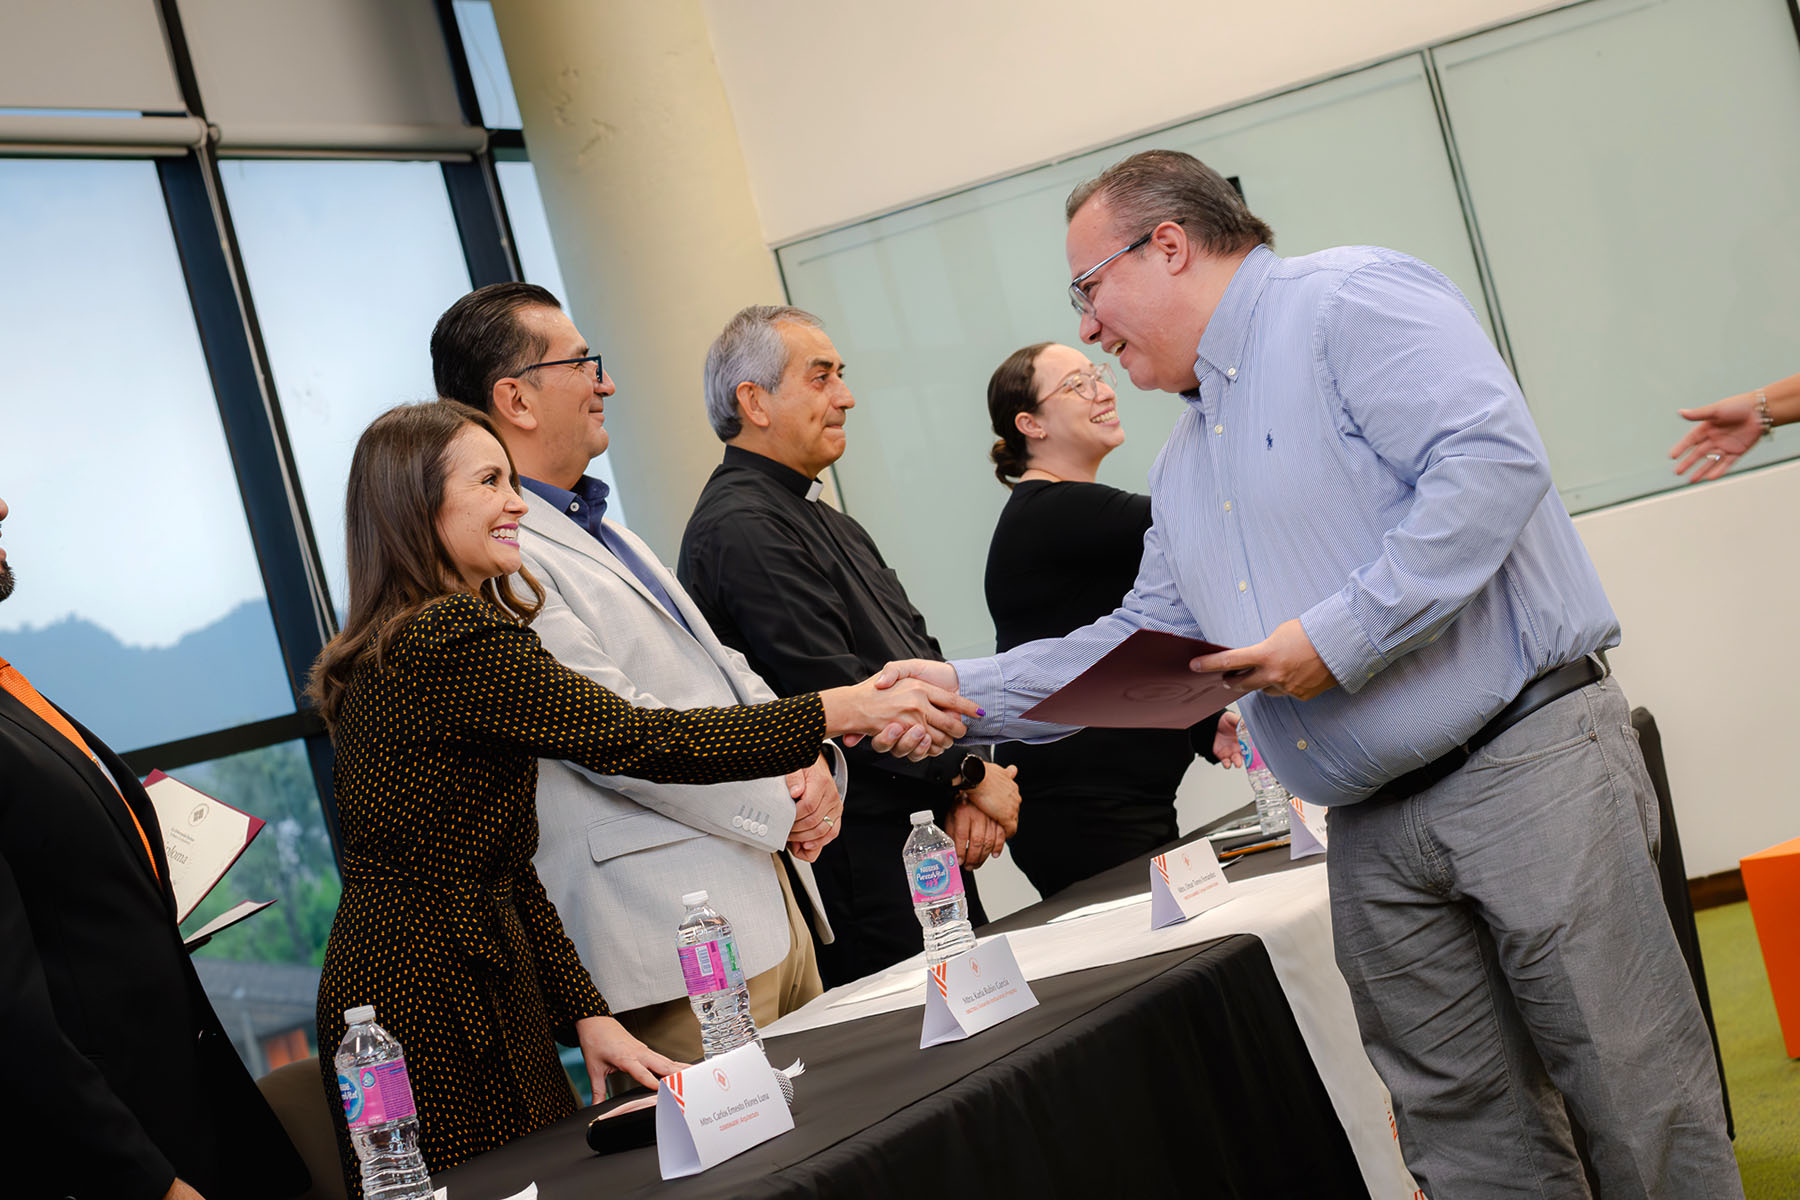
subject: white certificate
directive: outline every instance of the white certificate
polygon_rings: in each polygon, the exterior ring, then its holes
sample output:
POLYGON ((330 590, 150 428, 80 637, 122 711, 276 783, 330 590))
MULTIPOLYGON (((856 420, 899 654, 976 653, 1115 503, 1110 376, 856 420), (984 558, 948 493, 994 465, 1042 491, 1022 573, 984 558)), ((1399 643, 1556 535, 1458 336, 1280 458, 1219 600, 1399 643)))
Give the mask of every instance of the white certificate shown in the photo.
POLYGON ((145 788, 152 801, 162 833, 171 884, 176 902, 178 923, 187 919, 265 825, 264 821, 208 796, 160 771, 153 771, 145 780, 145 788))

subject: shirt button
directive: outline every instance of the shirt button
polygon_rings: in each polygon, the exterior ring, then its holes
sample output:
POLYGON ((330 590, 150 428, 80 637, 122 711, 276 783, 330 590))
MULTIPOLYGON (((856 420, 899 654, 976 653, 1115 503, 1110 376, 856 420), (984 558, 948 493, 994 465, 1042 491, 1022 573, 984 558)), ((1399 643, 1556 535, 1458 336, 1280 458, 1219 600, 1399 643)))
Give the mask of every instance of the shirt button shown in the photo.
POLYGON ((1223 424, 1215 424, 1214 431, 1216 435, 1223 433, 1223 424))
POLYGON ((1232 502, 1227 500, 1224 504, 1225 511, 1230 512, 1232 509, 1232 502))
POLYGON ((572 513, 579 511, 579 501, 572 501, 569 506, 568 511, 572 513))
POLYGON ((1235 379, 1236 371, 1236 367, 1231 367, 1227 369, 1226 374, 1228 378, 1235 379))
POLYGON ((1297 750, 1305 751, 1309 745, 1305 739, 1301 739, 1296 742, 1297 750))
POLYGON ((1247 590, 1247 581, 1240 580, 1238 586, 1241 593, 1247 590))

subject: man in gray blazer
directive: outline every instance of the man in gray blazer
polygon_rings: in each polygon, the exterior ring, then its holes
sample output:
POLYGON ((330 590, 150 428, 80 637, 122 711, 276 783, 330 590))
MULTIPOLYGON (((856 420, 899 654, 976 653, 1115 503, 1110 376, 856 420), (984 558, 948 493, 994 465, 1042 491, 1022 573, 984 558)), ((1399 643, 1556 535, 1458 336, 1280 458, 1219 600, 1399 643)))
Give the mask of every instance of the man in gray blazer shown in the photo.
MULTIPOLYGON (((837 771, 821 760, 789 777, 719 785, 656 784, 594 773, 564 761, 540 761, 537 799, 542 836, 534 864, 586 966, 617 1017, 642 1041, 671 1058, 692 1062, 701 1058, 698 1024, 689 1005, 674 945, 683 893, 703 888, 732 923, 759 1027, 802 1005, 821 991, 813 944, 780 856, 785 849, 826 942, 831 939, 808 865, 839 830, 844 779, 836 748, 826 744, 837 771)), ((495 423, 521 477, 529 509, 521 520, 522 559, 547 594, 533 628, 556 659, 640 706, 687 707, 761 702, 775 697, 738 654, 721 644, 672 574, 639 538, 604 517, 608 485, 584 475, 591 459, 607 448, 603 403, 615 386, 552 293, 533 285, 509 282, 472 291, 443 314, 432 334, 433 371, 439 397, 485 411, 495 423)))

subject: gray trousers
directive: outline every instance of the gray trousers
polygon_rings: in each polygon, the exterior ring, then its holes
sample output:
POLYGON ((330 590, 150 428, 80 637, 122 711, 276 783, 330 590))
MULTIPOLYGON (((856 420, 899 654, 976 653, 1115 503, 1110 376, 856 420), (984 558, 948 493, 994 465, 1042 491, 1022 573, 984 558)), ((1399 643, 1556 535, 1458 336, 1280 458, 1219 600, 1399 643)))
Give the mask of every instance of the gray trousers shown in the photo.
POLYGON ((1332 809, 1328 861, 1336 955, 1352 994, 1362 1040, 1392 1095, 1405 1162, 1430 1200, 1587 1197, 1590 1193, 1572 1144, 1569 1115, 1585 1128, 1604 1200, 1644 1197, 1726 1200, 1744 1195, 1729 1142, 1709 1035, 1661 898, 1654 861, 1659 849, 1658 807, 1621 691, 1610 677, 1557 700, 1495 739, 1456 773, 1409 800, 1332 809))

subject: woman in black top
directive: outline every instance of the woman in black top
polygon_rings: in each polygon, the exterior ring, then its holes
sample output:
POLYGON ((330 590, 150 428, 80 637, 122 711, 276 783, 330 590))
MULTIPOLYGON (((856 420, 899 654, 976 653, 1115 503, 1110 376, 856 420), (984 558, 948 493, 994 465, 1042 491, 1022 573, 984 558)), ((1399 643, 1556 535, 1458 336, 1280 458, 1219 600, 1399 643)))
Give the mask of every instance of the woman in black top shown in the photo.
MULTIPOLYGON (((1117 415, 1111 366, 1092 364, 1079 349, 1042 342, 1012 353, 989 380, 988 407, 997 439, 991 451, 997 477, 1012 490, 991 542, 984 583, 1000 652, 1032 640, 1062 636, 1113 611, 1133 586, 1151 516, 1151 498, 1094 482, 1100 462, 1125 439, 1117 415)), ((1019 767, 1018 784, 1026 802, 1019 830, 1008 840, 1018 864, 1043 896, 1119 863, 1144 855, 1178 836, 1174 794, 1195 753, 1230 766, 1242 761, 1236 742, 1237 714, 1227 712, 1184 730, 1089 729, 1048 745, 1009 743, 997 748, 996 760, 1019 767)))

